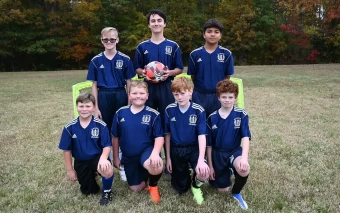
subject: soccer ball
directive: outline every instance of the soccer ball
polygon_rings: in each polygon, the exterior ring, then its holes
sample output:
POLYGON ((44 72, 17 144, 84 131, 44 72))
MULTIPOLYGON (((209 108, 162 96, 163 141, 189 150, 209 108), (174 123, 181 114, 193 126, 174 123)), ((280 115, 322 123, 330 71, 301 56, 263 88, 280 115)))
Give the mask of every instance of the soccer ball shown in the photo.
POLYGON ((155 61, 151 61, 145 68, 145 79, 153 83, 159 83, 162 79, 162 77, 164 73, 164 67, 165 67, 161 62, 155 61))

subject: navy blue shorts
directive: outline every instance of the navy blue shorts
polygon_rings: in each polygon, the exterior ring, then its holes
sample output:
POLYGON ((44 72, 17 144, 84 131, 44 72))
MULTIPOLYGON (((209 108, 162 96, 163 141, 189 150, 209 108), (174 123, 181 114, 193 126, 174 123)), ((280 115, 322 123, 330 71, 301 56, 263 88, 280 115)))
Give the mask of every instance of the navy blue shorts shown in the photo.
POLYGON ((112 124, 114 115, 118 109, 128 104, 128 99, 125 88, 117 89, 113 89, 99 88, 98 95, 98 107, 100 111, 102 116, 102 120, 107 124, 109 131, 111 131, 112 124))
POLYGON ((199 155, 199 147, 197 146, 184 146, 186 147, 171 146, 170 151, 172 167, 172 173, 171 184, 174 189, 181 194, 187 191, 190 189, 191 183, 191 179, 189 168, 189 167, 188 163, 194 171, 194 176, 196 175, 195 170, 197 163, 199 155))
POLYGON ((232 169, 235 173, 235 169, 233 166, 234 160, 238 157, 242 155, 242 147, 240 147, 230 152, 217 150, 213 148, 212 151, 212 160, 213 166, 215 173, 215 180, 211 180, 209 181, 211 185, 215 188, 224 188, 228 187, 232 185, 231 176, 232 174, 230 169, 232 169))
POLYGON ((100 154, 95 156, 92 159, 88 160, 74 160, 74 170, 75 170, 77 174, 77 178, 80 185, 80 189, 83 194, 87 195, 91 194, 95 194, 99 192, 100 188, 97 183, 96 181, 97 169, 98 163, 101 155, 100 154))
POLYGON ((211 113, 212 113, 220 108, 221 106, 220 102, 217 97, 216 93, 205 93, 199 92, 196 90, 194 90, 193 93, 192 98, 192 102, 196 103, 200 105, 205 109, 207 118, 211 113))
POLYGON ((148 172, 144 167, 143 165, 145 161, 149 158, 152 152, 154 147, 150 146, 144 150, 142 154, 134 157, 125 157, 123 152, 122 160, 121 162, 124 166, 125 172, 127 179, 128 185, 131 186, 138 185, 142 182, 147 180, 148 176, 148 172))

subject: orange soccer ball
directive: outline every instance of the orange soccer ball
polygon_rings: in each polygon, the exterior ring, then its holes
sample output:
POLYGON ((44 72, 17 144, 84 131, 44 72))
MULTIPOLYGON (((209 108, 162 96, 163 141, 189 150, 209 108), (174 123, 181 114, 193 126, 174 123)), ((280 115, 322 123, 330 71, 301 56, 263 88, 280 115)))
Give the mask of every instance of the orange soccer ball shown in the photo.
POLYGON ((162 77, 164 73, 164 67, 165 67, 161 62, 155 61, 151 61, 153 62, 148 63, 146 67, 145 68, 145 79, 153 83, 159 83, 162 79, 162 77))

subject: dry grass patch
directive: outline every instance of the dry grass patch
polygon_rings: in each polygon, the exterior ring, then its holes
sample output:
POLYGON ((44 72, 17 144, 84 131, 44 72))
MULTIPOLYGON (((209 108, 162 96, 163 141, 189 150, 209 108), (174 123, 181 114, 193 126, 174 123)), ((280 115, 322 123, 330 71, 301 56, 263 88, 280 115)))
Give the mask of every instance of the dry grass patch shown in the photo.
MULTIPOLYGON (((328 65, 268 66, 236 66, 236 77, 243 79, 246 109, 249 113, 253 137, 250 156, 251 174, 243 194, 249 206, 249 212, 340 212, 339 190, 340 180, 339 142, 340 110, 340 64, 328 65)), ((204 186, 205 202, 202 206, 197 206, 193 200, 190 192, 179 197, 170 186, 169 180, 164 175, 159 183, 163 199, 158 206, 149 201, 147 192, 133 193, 129 191, 126 183, 116 178, 113 185, 114 201, 107 207, 98 206, 99 195, 86 197, 80 193, 78 184, 67 181, 61 152, 57 148, 62 128, 73 117, 71 85, 85 80, 86 71, 63 71, 61 72, 42 72, 0 73, 0 141, 0 212, 7 212, 165 212, 238 212, 242 211, 229 194, 219 194, 208 186, 204 186)))

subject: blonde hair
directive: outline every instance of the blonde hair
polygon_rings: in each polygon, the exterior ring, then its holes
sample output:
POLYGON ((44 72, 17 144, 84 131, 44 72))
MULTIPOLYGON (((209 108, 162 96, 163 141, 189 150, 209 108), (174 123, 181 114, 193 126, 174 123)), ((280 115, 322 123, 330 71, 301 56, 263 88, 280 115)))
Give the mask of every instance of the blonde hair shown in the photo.
POLYGON ((185 90, 191 91, 193 88, 192 81, 187 78, 183 76, 179 76, 181 77, 176 77, 172 82, 171 86, 171 90, 172 92, 176 92, 187 91, 185 90))
POLYGON ((148 86, 146 82, 139 80, 132 80, 128 91, 131 91, 131 88, 134 87, 144 88, 146 91, 147 93, 148 91, 148 86))
POLYGON ((101 37, 103 37, 103 35, 109 33, 109 32, 113 32, 116 36, 118 39, 118 32, 116 28, 111 27, 107 27, 103 29, 102 29, 101 33, 101 37))

